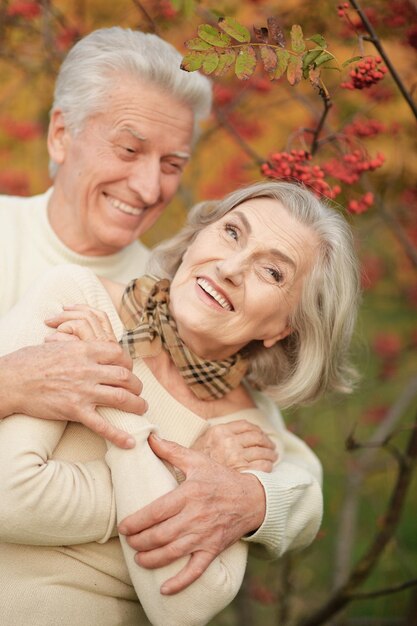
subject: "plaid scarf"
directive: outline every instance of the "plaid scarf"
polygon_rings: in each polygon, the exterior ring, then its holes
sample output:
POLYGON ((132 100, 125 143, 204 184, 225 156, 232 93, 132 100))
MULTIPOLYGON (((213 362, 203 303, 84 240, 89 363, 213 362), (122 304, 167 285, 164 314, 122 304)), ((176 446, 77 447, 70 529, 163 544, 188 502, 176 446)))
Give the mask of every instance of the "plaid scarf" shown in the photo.
POLYGON ((190 351, 179 336, 176 324, 169 311, 169 280, 147 275, 132 281, 128 285, 123 295, 120 316, 126 329, 119 343, 128 349, 132 358, 153 356, 159 353, 162 347, 167 351, 186 383, 198 398, 204 400, 220 398, 239 385, 247 369, 247 362, 238 353, 222 361, 210 361, 202 359, 190 351))

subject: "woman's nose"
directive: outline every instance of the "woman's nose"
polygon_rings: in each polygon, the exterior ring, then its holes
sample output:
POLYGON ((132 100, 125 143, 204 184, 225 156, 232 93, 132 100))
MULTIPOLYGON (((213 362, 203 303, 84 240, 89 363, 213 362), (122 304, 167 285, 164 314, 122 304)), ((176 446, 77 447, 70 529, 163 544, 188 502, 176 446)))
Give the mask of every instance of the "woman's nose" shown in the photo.
POLYGON ((243 279, 244 273, 246 266, 244 255, 239 254, 235 254, 217 261, 216 266, 217 275, 224 280, 228 280, 236 285, 240 285, 243 279))

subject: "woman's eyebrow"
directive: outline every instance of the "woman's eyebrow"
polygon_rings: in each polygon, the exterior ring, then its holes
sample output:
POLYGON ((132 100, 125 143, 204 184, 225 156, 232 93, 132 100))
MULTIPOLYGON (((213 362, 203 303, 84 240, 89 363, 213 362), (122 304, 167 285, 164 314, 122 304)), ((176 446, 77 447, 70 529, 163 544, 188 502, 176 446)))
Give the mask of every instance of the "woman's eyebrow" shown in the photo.
MULTIPOLYGON (((296 264, 293 259, 292 259, 280 250, 272 248, 267 252, 281 261, 291 266, 296 271, 296 264)), ((252 230, 249 222, 246 217, 243 213, 239 211, 234 211, 235 215, 239 217, 242 222, 244 227, 248 234, 251 234, 252 230)))

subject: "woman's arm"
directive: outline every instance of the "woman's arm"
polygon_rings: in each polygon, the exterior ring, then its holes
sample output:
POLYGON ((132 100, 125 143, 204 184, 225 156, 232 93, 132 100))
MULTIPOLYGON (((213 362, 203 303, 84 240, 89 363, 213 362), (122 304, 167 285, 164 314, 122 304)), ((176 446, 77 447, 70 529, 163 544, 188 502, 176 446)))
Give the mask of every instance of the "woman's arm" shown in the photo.
MULTIPOLYGON (((240 541, 220 554, 199 579, 186 589, 175 595, 161 595, 160 590, 165 581, 179 573, 188 561, 188 557, 179 559, 167 566, 156 569, 144 569, 134 561, 135 551, 127 544, 125 536, 120 536, 121 542, 128 569, 137 594, 148 617, 154 626, 197 626, 205 624, 215 615, 231 602, 240 588, 246 566, 247 546, 240 541)), ((176 488, 178 484, 173 475, 150 449, 147 439, 152 428, 138 430, 136 420, 132 420, 130 416, 107 409, 101 409, 102 413, 114 424, 127 430, 135 436, 137 443, 133 450, 122 450, 110 444, 106 459, 111 469, 115 492, 118 521, 153 501, 160 496, 176 488)))

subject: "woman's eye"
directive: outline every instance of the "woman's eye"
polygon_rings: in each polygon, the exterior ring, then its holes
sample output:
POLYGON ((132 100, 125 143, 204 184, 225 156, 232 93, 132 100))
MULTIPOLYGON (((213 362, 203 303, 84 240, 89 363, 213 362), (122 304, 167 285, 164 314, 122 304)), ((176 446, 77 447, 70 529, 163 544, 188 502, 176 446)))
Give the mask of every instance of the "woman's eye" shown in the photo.
POLYGON ((225 230, 226 234, 230 236, 232 238, 237 241, 239 237, 237 228, 229 224, 226 224, 225 226, 225 230))
POLYGON ((267 271, 276 283, 280 284, 283 280, 283 275, 281 271, 275 268, 266 268, 267 271))

